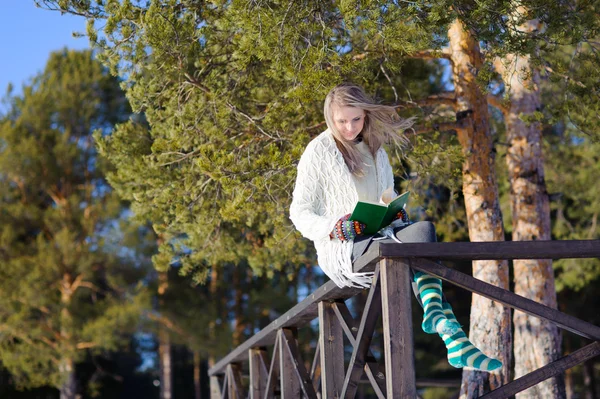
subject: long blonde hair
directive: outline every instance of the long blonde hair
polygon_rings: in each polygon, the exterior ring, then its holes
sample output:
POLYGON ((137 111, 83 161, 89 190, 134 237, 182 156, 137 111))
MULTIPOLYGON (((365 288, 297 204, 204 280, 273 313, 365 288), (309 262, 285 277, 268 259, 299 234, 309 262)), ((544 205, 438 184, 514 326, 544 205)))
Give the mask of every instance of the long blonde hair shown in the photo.
POLYGON ((402 132, 413 125, 413 118, 406 119, 400 118, 394 107, 378 104, 366 94, 362 87, 349 83, 343 83, 333 88, 325 98, 324 107, 325 120, 335 139, 338 148, 342 154, 351 173, 361 177, 364 173, 361 154, 352 142, 345 139, 335 126, 332 105, 355 107, 365 111, 364 125, 361 134, 373 157, 384 143, 404 144, 408 141, 402 132))

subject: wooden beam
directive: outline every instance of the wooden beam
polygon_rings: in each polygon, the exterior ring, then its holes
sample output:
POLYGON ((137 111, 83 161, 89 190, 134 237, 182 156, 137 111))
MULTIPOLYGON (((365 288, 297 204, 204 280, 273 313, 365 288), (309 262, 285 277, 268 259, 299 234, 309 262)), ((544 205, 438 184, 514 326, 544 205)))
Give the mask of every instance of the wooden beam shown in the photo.
MULTIPOLYGON (((269 346, 274 344, 278 328, 294 328, 303 327, 318 316, 318 302, 326 300, 345 299, 352 297, 363 289, 353 288, 339 288, 331 280, 320 287, 307 297, 242 344, 216 363, 213 367, 209 369, 209 375, 222 374, 227 364, 234 362, 241 362, 247 360, 248 350, 253 347, 269 346)), ((379 256, 374 252, 374 260, 379 256)))
POLYGON ((279 364, 279 355, 280 347, 279 342, 280 338, 279 333, 276 337, 276 339, 273 350, 272 357, 267 380, 267 386, 265 394, 263 399, 271 399, 274 395, 274 390, 276 382, 278 378, 280 369, 279 364))
POLYGON ((228 393, 227 398, 230 399, 246 399, 245 391, 242 384, 241 377, 241 368, 239 364, 229 364, 226 371, 227 377, 227 389, 228 393))
POLYGON ((221 377, 216 375, 215 376, 211 376, 209 377, 210 385, 210 399, 221 399, 222 395, 221 394, 221 385, 219 381, 221 377))
POLYGON ((463 260, 490 260, 513 259, 552 259, 575 258, 593 258, 600 257, 600 240, 579 240, 553 241, 516 241, 494 242, 457 242, 443 243, 439 242, 431 243, 373 243, 380 246, 380 256, 385 257, 424 258, 463 260))
POLYGON ((229 364, 226 369, 225 375, 223 381, 223 388, 221 392, 221 399, 228 399, 229 395, 229 381, 230 373, 226 370, 228 370, 229 364))
POLYGON ((354 398, 361 377, 365 366, 365 360, 372 338, 375 329, 375 325, 381 313, 381 288, 379 280, 379 266, 376 266, 375 272, 361 319, 358 332, 356 337, 357 343, 353 350, 352 356, 346 373, 341 398, 354 398))
POLYGON ((417 398, 415 379, 412 319, 412 310, 411 306, 412 292, 409 265, 406 260, 383 259, 380 263, 380 273, 383 329, 387 398, 417 398))
POLYGON ((558 360, 544 366, 513 381, 498 388, 480 397, 482 399, 501 399, 511 397, 517 393, 535 385, 542 381, 562 373, 568 369, 600 355, 600 342, 594 342, 558 360))
POLYGON ((345 371, 344 366, 344 354, 343 329, 336 315, 331 302, 327 302, 321 301, 318 306, 319 314, 319 334, 321 365, 321 376, 322 398, 339 398, 343 387, 345 371))
MULTIPOLYGON (((376 262, 382 257, 402 257, 417 258, 425 255, 429 258, 442 259, 469 259, 473 260, 492 259, 526 259, 589 258, 600 257, 600 240, 569 240, 569 241, 490 242, 424 243, 382 244, 378 242, 373 243, 365 254, 358 258, 354 265, 354 271, 372 271, 376 262)), ((273 345, 278 328, 301 327, 307 324, 318 316, 317 304, 321 301, 350 298, 362 290, 353 288, 338 288, 333 282, 329 281, 306 298, 234 350, 209 369, 209 376, 223 374, 227 364, 232 363, 246 361, 248 357, 248 350, 252 348, 273 345)))
POLYGON ((319 392, 320 380, 321 382, 320 349, 320 338, 317 343, 309 377, 312 381, 315 392, 319 392))
MULTIPOLYGON (((370 349, 369 349, 367 353, 366 361, 364 370, 378 398, 386 399, 384 393, 386 389, 385 375, 377 362, 370 349)), ((357 343, 355 338, 359 328, 356 322, 350 313, 350 312, 344 301, 337 301, 333 303, 333 308, 338 319, 352 346, 356 346, 357 343)))
POLYGON ((282 399, 287 398, 300 398, 300 390, 308 399, 317 399, 317 396, 300 355, 297 345, 295 334, 291 329, 283 329, 279 331, 281 335, 280 342, 280 350, 283 355, 281 375, 281 395, 282 399))
POLYGON ((301 390, 300 383, 296 377, 293 367, 294 361, 289 354, 287 349, 286 338, 283 332, 283 328, 278 331, 279 339, 279 361, 280 369, 279 373, 280 377, 280 383, 281 399, 296 399, 301 397, 301 390))
POLYGON ((600 340, 600 328, 592 324, 579 319, 538 303, 534 301, 474 278, 470 276, 426 259, 415 259, 411 261, 411 267, 442 279, 465 289, 524 312, 530 315, 550 321, 560 327, 583 337, 594 340, 600 340))
POLYGON ((266 348, 251 348, 249 355, 249 381, 250 379, 249 396, 250 399, 263 399, 267 391, 267 387, 269 370, 267 368, 267 361, 268 361, 266 348))

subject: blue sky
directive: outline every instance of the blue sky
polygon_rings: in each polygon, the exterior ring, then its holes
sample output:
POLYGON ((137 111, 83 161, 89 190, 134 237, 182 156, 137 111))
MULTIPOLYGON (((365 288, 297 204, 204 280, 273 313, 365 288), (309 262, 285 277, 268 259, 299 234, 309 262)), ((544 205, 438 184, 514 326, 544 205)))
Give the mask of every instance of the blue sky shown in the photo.
POLYGON ((20 88, 23 83, 43 70, 50 52, 67 47, 73 49, 83 49, 89 47, 87 37, 77 38, 72 37, 72 31, 85 32, 85 22, 84 18, 67 15, 62 15, 58 12, 44 10, 36 7, 33 0, 4 0, 2 10, 0 14, 0 83, 0 98, 4 95, 9 82, 13 84, 17 93, 21 92, 20 88))

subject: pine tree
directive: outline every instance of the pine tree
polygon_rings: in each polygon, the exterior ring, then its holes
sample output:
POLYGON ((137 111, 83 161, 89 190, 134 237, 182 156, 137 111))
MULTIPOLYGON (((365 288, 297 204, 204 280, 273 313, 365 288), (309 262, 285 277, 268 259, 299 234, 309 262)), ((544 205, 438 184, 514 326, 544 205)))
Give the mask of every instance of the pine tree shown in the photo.
MULTIPOLYGON (((574 59, 591 76, 597 76, 594 66, 597 52, 591 39, 597 27, 593 5, 584 2, 572 8, 563 3, 521 2, 532 13, 526 18, 543 20, 545 29, 514 39, 515 23, 509 16, 513 1, 486 2, 456 1, 390 3, 346 1, 340 3, 275 1, 267 3, 217 2, 206 5, 194 2, 140 3, 82 3, 73 1, 39 1, 47 5, 108 22, 101 31, 89 28, 90 39, 104 50, 105 62, 130 80, 128 92, 134 107, 145 112, 152 130, 141 136, 136 125, 123 126, 119 135, 101 145, 118 166, 111 182, 136 203, 137 213, 153 221, 155 230, 168 236, 155 263, 164 268, 186 248, 194 248, 183 256, 184 268, 203 280, 210 266, 246 259, 257 272, 267 272, 307 260, 305 248, 298 240, 289 240, 290 227, 285 217, 295 163, 306 143, 325 126, 319 113, 323 97, 331 86, 346 79, 365 85, 368 91, 382 93, 407 107, 417 103, 445 105, 456 112, 445 112, 445 119, 425 119, 415 132, 456 130, 463 152, 463 191, 471 239, 502 239, 503 235, 493 163, 494 151, 485 94, 498 83, 493 70, 494 61, 510 54, 529 55, 533 66, 567 82, 567 100, 553 106, 553 112, 565 111, 580 128, 587 129, 598 106, 596 84, 577 81, 564 60, 547 66, 547 55, 568 42, 591 47, 590 51, 578 51, 574 59), (422 101, 404 100, 393 82, 408 64, 407 58, 451 60, 455 93, 439 93, 422 101), (587 114, 569 112, 573 104, 584 105, 587 114), (443 51, 445 45, 456 51, 443 51)), ((508 380, 509 321, 506 309, 500 308, 484 314, 494 319, 490 354, 504 353, 505 368, 501 376, 474 375, 479 384, 487 377, 492 387, 508 380)), ((505 262, 496 262, 486 279, 507 288, 508 271, 505 262)), ((488 323, 472 322, 471 336, 484 337, 488 323)), ((488 101, 501 109, 507 106, 493 96, 487 96, 488 101)), ((414 154, 427 154, 435 145, 424 148, 415 147, 414 154)), ((434 163, 429 171, 434 173, 449 172, 434 163)), ((474 299, 475 316, 480 305, 490 301, 474 299)), ((472 382, 465 395, 475 389, 472 382)), ((431 64, 444 68, 443 61, 431 64)), ((483 263, 474 264, 477 273, 483 263)))
POLYGON ((144 271, 130 254, 124 252, 120 242, 124 232, 118 227, 124 207, 104 179, 105 162, 98 157, 92 136, 93 131, 106 132, 129 115, 127 104, 116 80, 94 59, 91 52, 65 51, 51 54, 44 71, 23 88, 23 95, 8 97, 9 110, 0 120, 0 257, 2 264, 0 277, 0 359, 22 387, 50 385, 60 388, 61 398, 74 398, 77 392, 76 366, 88 353, 97 354, 104 350, 115 350, 121 342, 128 342, 128 326, 133 327, 144 304, 144 294, 135 288, 144 271))

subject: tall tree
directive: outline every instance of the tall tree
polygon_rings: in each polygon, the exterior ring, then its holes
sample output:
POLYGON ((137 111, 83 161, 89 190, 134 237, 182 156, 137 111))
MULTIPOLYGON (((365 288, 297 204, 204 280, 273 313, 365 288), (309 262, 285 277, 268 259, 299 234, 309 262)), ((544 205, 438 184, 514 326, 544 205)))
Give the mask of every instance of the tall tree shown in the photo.
POLYGON ((76 365, 88 352, 98 353, 128 340, 126 332, 133 326, 144 304, 144 297, 135 287, 144 270, 136 267, 135 260, 122 251, 117 237, 123 237, 117 223, 125 209, 104 178, 104 164, 96 152, 92 135, 94 131, 109 132, 116 123, 128 118, 129 110, 118 83, 90 52, 65 51, 51 54, 45 70, 23 89, 23 96, 9 96, 9 110, 0 121, 0 258, 3 265, 0 271, 0 356, 3 364, 24 387, 52 385, 60 389, 61 399, 74 398, 77 394, 76 365))
MULTIPOLYGON (((492 77, 490 63, 496 56, 529 51, 511 39, 512 27, 506 24, 510 1, 475 3, 468 1, 448 1, 401 3, 344 1, 339 4, 328 2, 216 2, 208 4, 186 1, 113 3, 39 0, 48 7, 87 16, 91 20, 107 19, 106 28, 98 30, 90 24, 89 37, 104 51, 106 63, 116 71, 128 77, 130 98, 137 109, 146 111, 151 128, 149 136, 127 147, 140 136, 135 126, 123 126, 120 133, 102 146, 119 165, 112 181, 135 202, 138 213, 153 221, 155 229, 168 235, 155 264, 163 268, 184 250, 183 269, 195 273, 200 281, 207 277, 207 268, 246 259, 257 272, 268 272, 308 258, 300 241, 288 239, 289 225, 285 218, 295 162, 308 140, 324 127, 320 111, 323 96, 332 85, 346 79, 354 80, 400 104, 420 102, 404 98, 394 83, 404 71, 407 57, 452 59, 456 93, 441 93, 423 101, 445 103, 458 111, 452 124, 430 123, 425 128, 456 129, 465 157, 462 179, 471 239, 503 239, 493 168, 493 153, 484 93, 492 77), (439 49, 450 43, 451 52, 421 50, 439 49), (482 43, 483 52, 475 48, 482 43)), ((566 5, 526 1, 538 17, 551 20, 546 31, 535 33, 536 40, 552 42, 561 36, 573 38, 567 27, 591 18, 570 13, 566 24, 559 18, 566 5)), ((497 354, 509 367, 507 309, 499 308, 492 316, 501 333, 494 332, 490 354, 497 354)), ((491 263, 493 272, 483 279, 508 287, 506 263, 491 263)), ((488 323, 473 321, 471 336, 483 337, 488 323)), ((492 387, 508 379, 506 368, 500 376, 489 376, 492 387)), ((469 372, 477 380, 486 376, 469 372)), ((439 172, 434 162, 430 171, 439 172)))
MULTIPOLYGON (((463 192, 469 229, 470 241, 504 241, 504 234, 502 216, 500 209, 494 162, 493 143, 490 127, 487 98, 483 93, 476 79, 476 75, 482 68, 483 60, 477 41, 467 27, 457 18, 450 27, 449 34, 451 61, 453 65, 455 92, 458 105, 457 120, 464 125, 457 129, 458 137, 464 152, 465 160, 463 164, 463 192)), ((511 338, 510 319, 510 310, 505 306, 478 295, 473 295, 470 324, 470 339, 487 354, 503 361, 502 371, 493 374, 471 370, 463 372, 463 385, 461 391, 461 397, 469 398, 479 396, 489 389, 494 389, 508 382, 509 378, 511 338)), ((508 289, 508 265, 506 261, 473 261, 473 276, 502 288, 508 289)))
MULTIPOLYGON (((549 200, 545 181, 542 151, 542 122, 530 120, 541 108, 540 73, 532 63, 529 54, 508 53, 503 59, 495 62, 496 70, 500 73, 505 84, 509 103, 505 112, 507 139, 509 146, 506 158, 510 185, 510 199, 512 214, 512 241, 550 240, 551 236, 549 200)), ((561 341, 557 325, 515 310, 514 317, 514 337, 515 379, 560 358, 561 341)), ((542 260, 513 260, 515 293, 553 308, 557 307, 554 273, 551 259, 542 260)), ((559 375, 518 394, 517 398, 561 398, 565 396, 563 378, 559 375)), ((515 31, 527 34, 541 30, 540 20, 527 20, 528 10, 522 6, 516 6, 511 17, 516 25, 515 31)))

